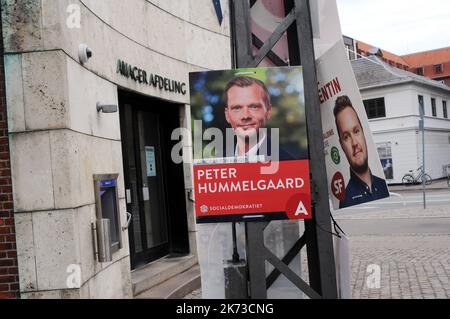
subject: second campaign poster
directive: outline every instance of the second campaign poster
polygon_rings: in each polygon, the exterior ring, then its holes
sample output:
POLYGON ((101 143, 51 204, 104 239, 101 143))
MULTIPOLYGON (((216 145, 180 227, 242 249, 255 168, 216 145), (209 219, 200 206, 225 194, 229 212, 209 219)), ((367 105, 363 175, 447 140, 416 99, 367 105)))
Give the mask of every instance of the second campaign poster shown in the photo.
POLYGON ((304 96, 303 72, 301 67, 276 67, 274 68, 250 68, 231 70, 198 72, 190 74, 191 107, 194 157, 194 177, 195 205, 197 222, 216 222, 285 219, 311 219, 311 207, 308 151, 304 96))
POLYGON ((318 87, 322 121, 328 183, 331 200, 335 210, 352 206, 388 197, 389 193, 386 183, 383 170, 372 135, 367 117, 350 63, 346 55, 343 43, 339 41, 317 60, 318 87))

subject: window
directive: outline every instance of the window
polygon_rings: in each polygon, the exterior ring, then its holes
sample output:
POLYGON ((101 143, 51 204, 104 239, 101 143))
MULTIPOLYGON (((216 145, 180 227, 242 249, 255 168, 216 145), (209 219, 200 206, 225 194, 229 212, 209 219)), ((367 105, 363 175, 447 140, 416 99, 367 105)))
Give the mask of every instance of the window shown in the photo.
POLYGON ((349 60, 355 60, 355 54, 352 46, 348 44, 345 44, 345 48, 346 48, 349 60))
POLYGON ((433 117, 437 117, 436 101, 436 99, 435 98, 431 98, 432 115, 433 117))
POLYGON ((419 100, 419 114, 421 115, 425 115, 425 109, 423 105, 423 96, 421 95, 418 96, 419 100))
POLYGON ((419 67, 421 68, 417 68, 416 71, 417 74, 423 76, 424 75, 424 71, 423 67, 419 67))
POLYGON ((424 110, 424 99, 422 95, 418 95, 419 109, 419 114, 421 115, 425 115, 424 110))
POLYGON ((447 101, 442 101, 443 111, 443 116, 444 118, 448 118, 447 103, 447 101))
POLYGON ((364 105, 368 118, 368 119, 372 119, 377 118, 386 117, 385 104, 384 98, 377 98, 375 99, 363 100, 364 105))
POLYGON ((438 64, 433 66, 435 74, 436 73, 442 73, 443 71, 443 66, 442 64, 438 64))

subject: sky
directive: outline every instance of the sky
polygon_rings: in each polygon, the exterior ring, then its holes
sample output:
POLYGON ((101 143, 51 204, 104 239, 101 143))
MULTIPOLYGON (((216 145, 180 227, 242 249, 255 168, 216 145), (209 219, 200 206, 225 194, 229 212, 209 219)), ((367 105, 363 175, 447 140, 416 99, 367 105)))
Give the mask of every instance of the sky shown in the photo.
POLYGON ((450 0, 336 0, 343 34, 396 54, 400 55, 446 47, 450 47, 450 0))

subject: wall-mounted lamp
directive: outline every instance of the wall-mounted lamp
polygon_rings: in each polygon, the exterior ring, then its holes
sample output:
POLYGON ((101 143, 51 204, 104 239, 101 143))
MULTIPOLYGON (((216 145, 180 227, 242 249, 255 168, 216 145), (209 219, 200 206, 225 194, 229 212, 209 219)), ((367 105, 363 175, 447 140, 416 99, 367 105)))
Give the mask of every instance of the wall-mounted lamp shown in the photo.
POLYGON ((103 104, 99 102, 97 102, 96 107, 97 108, 97 112, 110 113, 114 113, 118 111, 118 107, 117 105, 107 104, 103 104))

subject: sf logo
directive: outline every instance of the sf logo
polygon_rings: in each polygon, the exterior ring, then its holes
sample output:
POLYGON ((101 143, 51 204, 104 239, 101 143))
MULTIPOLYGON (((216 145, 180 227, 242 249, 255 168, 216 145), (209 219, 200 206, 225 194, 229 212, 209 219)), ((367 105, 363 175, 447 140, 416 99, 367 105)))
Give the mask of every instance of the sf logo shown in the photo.
POLYGON ((336 172, 332 179, 331 184, 331 191, 334 196, 340 201, 345 199, 345 185, 344 178, 341 172, 336 172))

